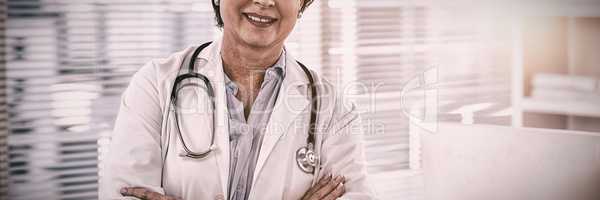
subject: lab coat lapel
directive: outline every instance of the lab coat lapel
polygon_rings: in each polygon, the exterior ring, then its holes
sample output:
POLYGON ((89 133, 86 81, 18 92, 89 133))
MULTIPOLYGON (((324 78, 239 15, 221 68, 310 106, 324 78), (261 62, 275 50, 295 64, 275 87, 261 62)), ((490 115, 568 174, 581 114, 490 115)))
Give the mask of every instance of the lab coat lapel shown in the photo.
MULTIPOLYGON (((228 196, 227 191, 228 191, 227 187, 229 171, 229 137, 227 105, 224 81, 224 74, 220 52, 221 47, 220 40, 216 40, 213 43, 200 53, 199 57, 206 60, 206 65, 198 70, 198 72, 208 77, 214 87, 216 103, 216 115, 217 125, 215 131, 215 142, 217 149, 213 153, 216 159, 219 170, 219 174, 220 182, 224 196, 228 196)), ((197 59, 197 62, 202 62, 201 59, 197 59)), ((200 64, 196 62, 197 66, 200 64)))
POLYGON ((290 53, 286 51, 286 76, 279 91, 278 97, 265 132, 253 178, 253 186, 255 185, 256 181, 264 166, 267 159, 277 143, 285 132, 286 134, 293 121, 303 113, 306 113, 305 109, 307 108, 310 102, 306 95, 307 87, 301 87, 307 83, 304 73, 301 70, 296 61, 290 53))

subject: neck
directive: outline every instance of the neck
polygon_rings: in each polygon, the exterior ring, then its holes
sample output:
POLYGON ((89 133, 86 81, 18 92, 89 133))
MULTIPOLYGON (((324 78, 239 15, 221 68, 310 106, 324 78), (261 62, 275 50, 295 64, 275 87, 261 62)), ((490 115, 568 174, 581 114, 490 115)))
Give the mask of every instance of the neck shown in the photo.
POLYGON ((221 54, 223 63, 223 69, 230 79, 237 84, 239 91, 236 97, 244 103, 244 112, 247 119, 255 99, 258 94, 264 78, 264 74, 267 68, 275 64, 282 52, 283 44, 276 45, 272 47, 259 47, 248 45, 240 41, 236 41, 234 37, 227 37, 227 34, 224 34, 221 50, 221 54))
POLYGON ((262 77, 266 69, 276 63, 280 56, 283 48, 283 44, 278 45, 271 47, 257 47, 244 44, 241 42, 236 41, 230 37, 226 37, 224 36, 222 44, 221 56, 222 56, 224 72, 235 82, 247 82, 245 81, 257 82, 256 78, 262 77), (248 80, 250 79, 256 79, 254 80, 248 80))

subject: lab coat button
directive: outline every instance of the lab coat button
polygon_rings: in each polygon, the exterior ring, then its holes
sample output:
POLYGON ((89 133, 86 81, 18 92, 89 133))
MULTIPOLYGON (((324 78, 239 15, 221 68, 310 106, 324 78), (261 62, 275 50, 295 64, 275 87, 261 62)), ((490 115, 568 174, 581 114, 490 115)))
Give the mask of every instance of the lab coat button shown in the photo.
POLYGON ((224 195, 222 194, 218 194, 215 196, 215 200, 224 200, 224 195))

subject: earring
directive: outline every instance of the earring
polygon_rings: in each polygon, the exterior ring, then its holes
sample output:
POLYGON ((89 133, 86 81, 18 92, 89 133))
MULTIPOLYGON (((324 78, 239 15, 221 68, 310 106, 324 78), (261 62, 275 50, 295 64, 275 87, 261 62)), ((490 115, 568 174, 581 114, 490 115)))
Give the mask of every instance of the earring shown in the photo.
POLYGON ((212 0, 214 5, 219 6, 220 6, 220 0, 212 0))

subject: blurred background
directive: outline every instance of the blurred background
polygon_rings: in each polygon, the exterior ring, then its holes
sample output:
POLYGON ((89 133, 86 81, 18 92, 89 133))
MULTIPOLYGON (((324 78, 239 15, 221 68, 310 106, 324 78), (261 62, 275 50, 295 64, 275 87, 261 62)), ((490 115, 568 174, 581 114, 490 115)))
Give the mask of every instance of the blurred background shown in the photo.
MULTIPOLYGON (((488 124, 516 127, 530 127, 600 132, 600 0, 449 1, 433 0, 317 0, 305 13, 287 43, 287 47, 304 63, 334 82, 347 97, 359 105, 365 122, 368 168, 381 199, 421 199, 423 191, 417 161, 411 154, 411 138, 408 133, 410 116, 419 119, 432 119, 427 109, 434 109, 433 120, 466 124, 488 124), (423 99, 433 89, 435 97, 434 105, 423 99)), ((214 25, 214 13, 208 0, 0 0, 1 55, 0 78, 0 199, 97 199, 97 182, 102 173, 99 164, 110 138, 121 95, 134 72, 150 59, 164 57, 183 48, 215 39, 221 33, 214 25)))

